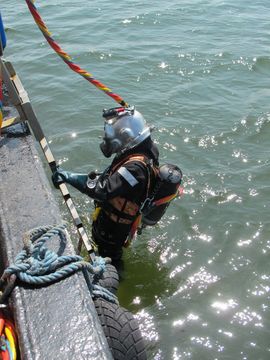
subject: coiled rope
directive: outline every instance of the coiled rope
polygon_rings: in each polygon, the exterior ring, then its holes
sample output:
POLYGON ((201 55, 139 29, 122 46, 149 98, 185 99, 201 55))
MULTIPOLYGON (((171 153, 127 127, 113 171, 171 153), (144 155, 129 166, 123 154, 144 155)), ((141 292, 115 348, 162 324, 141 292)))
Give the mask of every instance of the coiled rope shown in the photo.
MULTIPOLYGON (((96 284, 101 278, 110 259, 96 256, 92 264, 86 261, 80 255, 59 255, 45 246, 45 243, 54 236, 59 235, 61 245, 58 252, 60 253, 66 244, 65 224, 58 226, 45 226, 33 229, 25 234, 23 240, 24 244, 24 248, 16 257, 14 265, 9 266, 4 272, 0 280, 0 286, 9 280, 15 285, 14 276, 25 283, 37 286, 44 286, 60 280, 69 276, 80 270, 82 270, 88 285, 90 292, 93 297, 102 297, 107 300, 114 303, 118 303, 116 296, 106 289, 96 284)), ((4 292, 3 296, 0 302, 4 302, 9 294, 4 292)), ((12 288, 7 291, 11 292, 12 288)))
POLYGON ((112 92, 112 90, 93 77, 93 75, 80 67, 80 66, 74 63, 71 58, 59 45, 52 37, 52 35, 38 12, 36 7, 34 4, 34 0, 25 0, 32 15, 37 25, 47 41, 52 48, 67 65, 75 72, 83 77, 88 81, 111 97, 117 102, 121 105, 127 107, 128 105, 121 96, 117 95, 118 94, 112 92))

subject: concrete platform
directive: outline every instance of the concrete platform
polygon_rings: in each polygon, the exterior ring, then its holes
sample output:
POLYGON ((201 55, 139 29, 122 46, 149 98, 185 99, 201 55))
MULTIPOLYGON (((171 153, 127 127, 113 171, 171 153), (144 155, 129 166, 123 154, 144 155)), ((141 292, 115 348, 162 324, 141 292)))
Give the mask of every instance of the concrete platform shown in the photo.
MULTIPOLYGON (((51 359, 65 360, 72 359, 104 360, 113 359, 103 332, 83 275, 78 273, 58 283, 38 289, 32 289, 24 287, 16 287, 11 296, 10 303, 13 312, 19 339, 21 358, 26 360, 51 359)), ((47 177, 44 170, 36 148, 36 143, 25 124, 19 123, 8 128, 0 138, 0 260, 2 269, 13 263, 16 256, 23 248, 22 239, 24 233, 32 228, 47 225, 59 224, 62 220, 47 177)), ((76 254, 69 238, 65 254, 76 254)), ((16 111, 6 104, 5 111, 16 111)), ((58 249, 58 241, 53 246, 54 250, 58 249)))

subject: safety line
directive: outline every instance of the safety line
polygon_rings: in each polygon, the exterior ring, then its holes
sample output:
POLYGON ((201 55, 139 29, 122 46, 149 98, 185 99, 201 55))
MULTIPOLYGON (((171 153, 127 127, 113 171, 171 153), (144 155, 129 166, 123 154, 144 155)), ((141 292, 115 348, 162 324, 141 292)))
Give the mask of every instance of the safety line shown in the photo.
POLYGON ((36 6, 34 4, 34 0, 25 0, 32 15, 37 25, 47 41, 51 47, 68 66, 72 70, 83 77, 92 84, 112 98, 121 105, 127 107, 129 103, 126 103, 122 97, 117 94, 112 92, 112 90, 93 77, 93 75, 80 67, 80 66, 74 63, 71 58, 59 45, 52 37, 50 32, 47 27, 37 10, 36 6))

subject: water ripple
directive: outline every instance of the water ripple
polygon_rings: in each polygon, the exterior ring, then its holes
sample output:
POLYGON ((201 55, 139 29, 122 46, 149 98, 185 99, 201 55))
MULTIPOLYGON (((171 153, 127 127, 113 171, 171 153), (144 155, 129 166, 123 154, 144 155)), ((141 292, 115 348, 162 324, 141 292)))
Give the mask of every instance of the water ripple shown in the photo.
POLYGON ((198 272, 195 273, 189 276, 187 280, 178 289, 173 295, 173 296, 181 294, 182 298, 190 298, 192 289, 195 289, 201 294, 212 284, 216 283, 219 279, 219 277, 218 276, 207 271, 205 267, 201 267, 198 272))
POLYGON ((253 310, 248 306, 249 307, 244 308, 242 311, 236 312, 231 321, 231 325, 232 324, 236 323, 242 326, 251 325, 252 325, 256 328, 257 327, 264 327, 263 323, 263 319, 261 315, 255 311, 253 310))
POLYGON ((156 326, 154 322, 154 316, 149 314, 145 309, 143 309, 133 316, 138 320, 138 321, 141 332, 144 339, 148 342, 153 344, 153 343, 158 341, 159 339, 158 330, 157 332, 156 326))

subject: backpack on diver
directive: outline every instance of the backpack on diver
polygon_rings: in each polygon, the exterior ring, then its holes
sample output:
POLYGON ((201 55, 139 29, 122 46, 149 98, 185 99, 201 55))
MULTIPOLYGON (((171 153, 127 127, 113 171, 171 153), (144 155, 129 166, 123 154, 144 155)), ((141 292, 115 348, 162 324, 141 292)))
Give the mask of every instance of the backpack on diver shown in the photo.
POLYGON ((146 226, 152 226, 156 224, 162 217, 165 213, 169 205, 174 198, 182 194, 183 190, 180 186, 182 181, 182 173, 179 167, 175 165, 169 164, 165 164, 159 167, 158 172, 156 176, 156 183, 153 190, 145 201, 141 208, 142 218, 142 224, 146 226))

